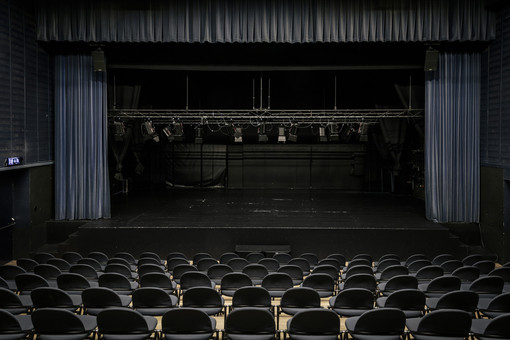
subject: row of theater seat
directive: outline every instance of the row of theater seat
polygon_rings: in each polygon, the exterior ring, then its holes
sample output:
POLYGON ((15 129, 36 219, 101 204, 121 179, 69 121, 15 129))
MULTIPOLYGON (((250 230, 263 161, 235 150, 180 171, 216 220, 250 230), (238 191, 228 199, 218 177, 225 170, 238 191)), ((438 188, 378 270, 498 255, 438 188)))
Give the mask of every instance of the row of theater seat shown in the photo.
MULTIPOLYGON (((386 269, 397 266, 401 266, 406 267, 404 268, 412 267, 412 263, 419 261, 423 261, 424 259, 419 259, 411 261, 405 261, 411 263, 401 263, 400 261, 398 265, 394 262, 390 265, 390 264, 385 265, 384 261, 395 260, 397 259, 390 257, 386 259, 381 259, 373 263, 366 263, 368 259, 364 259, 360 258, 351 260, 348 266, 339 266, 336 270, 336 282, 344 285, 340 291, 339 295, 333 297, 330 302, 331 308, 341 316, 351 316, 353 315, 346 314, 342 315, 343 312, 338 313, 340 308, 335 308, 335 304, 339 304, 336 306, 344 307, 345 301, 353 301, 358 303, 358 311, 355 313, 364 313, 372 310, 374 306, 378 307, 377 310, 384 309, 388 309, 384 305, 391 306, 394 301, 399 300, 394 297, 400 295, 406 297, 404 300, 408 302, 411 300, 410 296, 419 296, 424 299, 426 298, 425 293, 428 294, 429 296, 431 292, 422 292, 418 290, 409 288, 405 289, 397 289, 397 291, 385 293, 393 293, 387 297, 378 297, 376 305, 374 305, 374 299, 385 291, 380 290, 368 289, 361 287, 353 287, 345 286, 350 278, 350 276, 355 277, 359 275, 364 275, 374 277, 372 278, 378 277, 378 280, 383 281, 379 285, 379 287, 384 284, 388 284, 389 281, 384 281, 385 277, 381 278, 382 274, 386 269), (370 267, 371 271, 364 274, 350 274, 348 273, 357 267, 366 266, 368 265, 370 267), (367 300, 368 299, 361 298, 361 295, 356 295, 359 291, 360 294, 364 294, 371 297, 367 301, 371 301, 365 306, 360 306, 358 302, 367 300), (356 266, 356 261, 365 263, 359 263, 356 266), (346 282, 342 282, 342 275, 345 281, 346 282)), ((277 319, 280 313, 284 313, 292 315, 292 310, 300 312, 303 312, 302 308, 293 308, 301 302, 308 307, 305 309, 316 309, 320 307, 320 297, 328 296, 330 295, 323 295, 319 286, 318 289, 312 289, 312 287, 306 288, 289 288, 283 289, 283 287, 274 287, 281 291, 276 295, 270 293, 272 287, 267 287, 270 289, 265 289, 261 287, 249 287, 252 285, 245 285, 248 287, 244 287, 244 285, 236 286, 235 283, 232 287, 232 295, 242 291, 266 291, 269 301, 271 301, 271 297, 282 296, 281 302, 275 310, 273 305, 273 311, 276 315, 277 319), (317 306, 317 303, 311 301, 319 301, 317 306)), ((201 291, 214 292, 219 299, 218 301, 222 301, 221 296, 211 287, 192 288, 187 290, 181 288, 182 282, 182 276, 177 278, 180 282, 179 286, 180 290, 185 292, 183 296, 183 301, 182 305, 186 306, 190 305, 188 297, 194 295, 188 292, 201 291)), ((455 291, 445 295, 444 300, 449 300, 445 297, 448 296, 450 300, 466 300, 466 293, 473 293, 469 296, 476 296, 478 299, 478 294, 475 292, 455 291), (461 294, 465 294, 463 298, 460 298, 461 294), (449 296, 457 296, 454 298, 449 296)), ((135 306, 135 297, 137 298, 138 294, 143 295, 142 292, 147 291, 151 291, 150 293, 146 293, 145 296, 152 297, 155 301, 154 297, 158 295, 154 292, 159 289, 152 290, 150 289, 144 289, 138 288, 132 293, 133 297, 133 302, 131 306, 139 311, 144 309, 140 308, 136 308, 141 306, 135 306)), ((303 270, 300 277, 306 280, 311 277, 317 277, 319 273, 314 273, 314 270, 320 267, 318 260, 315 264, 312 262, 309 263, 312 274, 307 276, 307 273, 303 270)), ((136 260, 129 264, 134 271, 131 273, 136 273, 137 267, 138 265, 138 272, 143 263, 140 266, 140 262, 145 262, 140 260, 144 258, 140 258, 138 261, 136 260)), ((424 311, 438 309, 442 309, 441 307, 437 307, 437 305, 441 306, 444 301, 439 301, 439 305, 436 301, 436 308, 430 306, 426 310, 423 303, 419 314, 421 315, 424 311)), ((164 267, 165 273, 175 275, 175 270, 178 266, 172 267, 164 267)), ((497 300, 498 298, 502 301, 505 301, 506 294, 502 294, 494 299, 489 299, 488 295, 483 297, 490 302, 494 302, 491 300, 497 300)), ((433 266, 440 267, 440 265, 427 263, 422 269, 429 266, 433 266)), ((204 303, 203 302, 197 302, 192 305, 195 309, 199 307, 200 303, 204 303)), ((400 310, 404 312, 405 315, 409 316, 408 313, 402 305, 400 310)), ((169 260, 165 261, 159 261, 160 265, 168 264, 169 260)), ((426 305, 431 305, 434 300, 429 298, 426 305)), ((228 296, 225 292, 227 291, 226 287, 222 287, 221 292, 228 296)), ((431 281, 428 283, 423 283, 429 285, 435 280, 429 280, 425 279, 420 281, 431 281)), ((446 271, 444 269, 441 278, 445 277, 452 277, 452 275, 445 276, 444 274, 446 271)), ((228 274, 237 275, 242 274, 239 272, 233 272, 228 274)), ((224 310, 223 307, 223 303, 221 303, 220 311, 224 310)), ((333 267, 337 263, 333 262, 333 264, 327 264, 333 267)), ((489 272, 483 274, 482 277, 483 279, 485 275, 491 273, 489 272)), ((184 272, 187 274, 191 274, 194 272, 184 272)), ((93 288, 89 288, 88 291, 93 291, 93 288)), ((133 281, 137 276, 132 276, 133 281)), ((238 299, 233 299, 233 304, 238 299)), ((40 306, 40 309, 44 309, 44 306, 40 306)), ((405 275, 398 275, 395 277, 402 276, 407 276, 405 275)), ((474 264, 481 262, 477 260, 474 264)), ((198 259, 197 262, 198 262, 204 259, 198 259)), ((108 261, 105 261, 106 265, 108 265, 108 261)), ((191 265, 188 261, 186 265, 191 265)), ((172 307, 170 308, 175 308, 175 303, 172 307)), ((472 266, 462 266, 465 267, 474 267, 472 266)), ((443 263, 448 262, 446 259, 443 263)), ((183 275, 185 279, 187 275, 183 275)), ((168 296, 168 292, 164 293, 168 296)), ((448 255, 443 257, 448 258, 448 255)), ((170 260, 176 257, 171 257, 170 260)), ((158 312, 161 316, 161 311, 158 312)), ((492 263, 493 267, 494 265, 493 261, 492 263)), ((175 279, 175 276, 171 277, 175 279)), ((108 288, 102 288, 104 290, 108 288)), ((417 312, 416 310, 411 312, 417 312)), ((186 264, 181 264, 182 266, 186 264)), ((418 270, 415 274, 419 272, 418 270)), ((143 277, 147 274, 141 276, 143 277)), ((101 288, 96 288, 99 290, 101 288)), ((83 291, 82 296, 85 291, 83 291)), ((334 261, 341 262, 336 260, 334 261)), ((218 264, 218 261, 215 262, 218 264)), ((161 273, 157 273, 160 274, 165 274, 161 273)), ((173 300, 176 301, 176 298, 173 300)), ((268 308, 271 310, 271 307, 268 308)), ((46 289, 49 291, 50 289, 46 289)), ((348 313, 352 313, 352 311, 348 313)), ((393 277, 389 278, 392 279, 393 277)))

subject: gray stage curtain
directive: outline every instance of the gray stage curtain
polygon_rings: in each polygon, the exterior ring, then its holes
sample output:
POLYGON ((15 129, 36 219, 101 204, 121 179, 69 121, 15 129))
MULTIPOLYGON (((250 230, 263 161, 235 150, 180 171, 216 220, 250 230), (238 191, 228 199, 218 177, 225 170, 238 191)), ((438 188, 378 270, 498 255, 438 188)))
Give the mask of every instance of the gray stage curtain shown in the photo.
POLYGON ((487 12, 484 0, 282 0, 169 0, 165 1, 151 0, 142 1, 122 0, 103 1, 95 0, 82 1, 40 0, 36 2, 38 9, 37 36, 41 41, 165 42, 280 42, 291 43, 324 42, 451 41, 490 40, 495 38, 495 13, 487 12))
POLYGON ((55 134, 55 201, 56 209, 55 216, 56 220, 94 219, 110 217, 110 200, 107 155, 107 128, 106 73, 93 71, 92 56, 57 56, 55 70, 56 74, 55 83, 55 119, 56 123, 55 134))
POLYGON ((425 146, 426 214, 428 219, 439 222, 479 222, 480 179, 479 144, 480 89, 481 75, 480 67, 481 57, 479 53, 451 54, 447 53, 440 56, 438 70, 429 74, 426 81, 425 146))

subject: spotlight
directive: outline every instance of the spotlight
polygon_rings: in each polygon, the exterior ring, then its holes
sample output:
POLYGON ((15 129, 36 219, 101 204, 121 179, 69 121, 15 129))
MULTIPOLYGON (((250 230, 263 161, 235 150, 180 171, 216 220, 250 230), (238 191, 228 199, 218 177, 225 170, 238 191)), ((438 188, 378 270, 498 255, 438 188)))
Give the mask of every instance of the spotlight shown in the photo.
POLYGON ((202 125, 198 125, 200 126, 197 126, 195 136, 195 144, 202 144, 203 142, 203 129, 202 125))
POLYGON ((117 141, 123 141, 126 130, 125 129, 124 123, 120 121, 115 121, 114 124, 114 140, 117 141))
POLYGON ((184 128, 182 123, 174 123, 173 129, 172 131, 174 139, 174 141, 183 141, 184 137, 184 128))
POLYGON ((234 142, 237 143, 241 143, 243 142, 242 129, 241 127, 237 127, 233 126, 234 134, 234 142))
POLYGON ((163 135, 167 138, 168 142, 173 142, 174 138, 174 137, 171 130, 171 126, 169 125, 165 127, 162 130, 163 135))
POLYGON ((338 124, 334 123, 329 123, 329 141, 332 142, 338 142, 339 140, 339 131, 338 124))
POLYGON ((297 124, 292 124, 289 130, 288 140, 291 142, 297 142, 298 126, 297 124))
POLYGON ((159 142, 159 135, 157 134, 153 124, 151 121, 145 121, 142 125, 142 134, 145 138, 147 140, 152 139, 156 142, 159 142))
POLYGON ((368 142, 368 130, 369 126, 370 125, 364 123, 360 124, 359 132, 360 134, 360 141, 363 142, 368 142))
POLYGON ((277 142, 280 143, 284 143, 286 142, 285 129, 282 125, 281 127, 278 127, 278 138, 277 142))
POLYGON ((319 142, 327 142, 326 130, 325 127, 321 127, 323 126, 319 127, 319 142))
POLYGON ((260 143, 264 143, 268 142, 268 137, 266 131, 266 124, 264 123, 260 125, 258 129, 258 142, 260 143))

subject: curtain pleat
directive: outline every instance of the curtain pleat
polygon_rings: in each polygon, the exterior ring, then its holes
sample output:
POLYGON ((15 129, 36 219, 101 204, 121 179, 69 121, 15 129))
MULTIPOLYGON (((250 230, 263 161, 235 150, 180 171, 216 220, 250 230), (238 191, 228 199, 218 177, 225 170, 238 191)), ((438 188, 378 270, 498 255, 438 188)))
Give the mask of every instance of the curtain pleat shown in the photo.
POLYGON ((56 122, 55 137, 55 191, 56 207, 55 216, 56 220, 94 219, 110 217, 110 199, 107 154, 107 114, 106 76, 104 72, 93 72, 92 56, 56 56, 56 63, 55 118, 56 122))
POLYGON ((479 53, 440 54, 438 70, 429 74, 426 81, 425 129, 425 175, 426 197, 426 213, 428 219, 439 222, 462 222, 479 223, 480 173, 479 147, 480 85, 481 74, 480 67, 481 57, 479 53))
POLYGON ((170 0, 166 1, 150 0, 138 2, 123 0, 102 1, 96 0, 84 1, 38 0, 37 39, 45 41, 158 42, 270 42, 293 43, 322 42, 385 42, 436 41, 487 41, 495 38, 495 13, 487 11, 483 0, 422 0, 418 1, 400 0, 293 0, 170 0))

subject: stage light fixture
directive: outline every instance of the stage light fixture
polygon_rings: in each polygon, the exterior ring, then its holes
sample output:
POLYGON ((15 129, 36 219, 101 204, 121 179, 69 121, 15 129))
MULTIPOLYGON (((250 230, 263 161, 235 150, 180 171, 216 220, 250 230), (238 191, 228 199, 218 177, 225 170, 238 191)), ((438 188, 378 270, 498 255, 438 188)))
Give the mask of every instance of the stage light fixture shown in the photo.
POLYGON ((297 124, 292 124, 289 130, 288 140, 291 142, 297 142, 298 126, 297 124))
POLYGON ((281 127, 278 127, 278 138, 277 142, 280 143, 284 143, 286 142, 285 129, 282 125, 281 127))
POLYGON ((325 127, 320 126, 319 129, 319 142, 327 142, 328 140, 326 135, 326 131, 325 127))
POLYGON ((182 123, 176 122, 178 123, 174 123, 173 129, 172 131, 174 139, 174 141, 183 141, 184 137, 184 128, 182 123))
POLYGON ((203 142, 203 127, 204 126, 200 125, 196 127, 195 138, 195 144, 202 144, 203 142))
POLYGON ((159 142, 159 135, 157 134, 153 124, 151 121, 145 121, 142 125, 142 134, 145 138, 147 140, 152 139, 156 142, 159 142))
POLYGON ((126 130, 123 122, 121 121, 115 121, 113 126, 114 130, 114 140, 117 141, 122 141, 124 140, 124 136, 126 132, 126 130))
POLYGON ((264 123, 258 127, 258 142, 260 143, 264 143, 268 142, 268 137, 266 131, 266 124, 264 123))
POLYGON ((334 123, 330 123, 328 124, 329 134, 329 141, 332 142, 338 142, 339 140, 339 131, 338 124, 334 123))
POLYGON ((242 129, 241 127, 237 127, 233 126, 234 134, 234 142, 237 143, 241 143, 243 142, 242 129))
POLYGON ((369 125, 364 123, 360 124, 359 132, 360 134, 360 141, 363 142, 368 142, 368 133, 369 125))
POLYGON ((162 130, 163 135, 167 138, 168 142, 173 142, 174 138, 174 137, 171 130, 171 126, 169 125, 165 127, 162 130))

